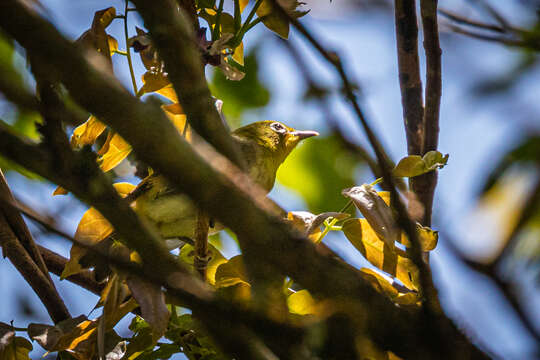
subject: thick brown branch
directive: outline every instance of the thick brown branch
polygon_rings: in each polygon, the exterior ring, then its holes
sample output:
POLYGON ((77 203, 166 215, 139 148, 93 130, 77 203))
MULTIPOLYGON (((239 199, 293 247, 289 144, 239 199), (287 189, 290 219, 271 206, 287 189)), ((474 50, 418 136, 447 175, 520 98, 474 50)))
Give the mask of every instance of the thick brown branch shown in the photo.
MULTIPOLYGON (((85 270, 77 274, 72 275, 66 278, 66 280, 78 285, 87 290, 97 295, 100 295, 104 287, 104 285, 97 282, 94 278, 93 273, 89 270, 85 270)), ((39 249, 42 256, 50 271, 57 276, 61 275, 68 260, 62 256, 44 247, 39 246, 39 249)))
POLYGON ((405 128, 409 155, 417 155, 422 154, 423 141, 424 137, 422 87, 418 51, 418 29, 416 11, 416 0, 395 0, 395 15, 397 48, 400 86, 401 90, 405 128))
POLYGON ((49 314, 52 320, 56 323, 71 317, 63 301, 58 294, 52 282, 48 273, 43 273, 23 246, 14 231, 3 211, 0 214, 0 243, 2 247, 4 255, 10 260, 38 296, 49 314))

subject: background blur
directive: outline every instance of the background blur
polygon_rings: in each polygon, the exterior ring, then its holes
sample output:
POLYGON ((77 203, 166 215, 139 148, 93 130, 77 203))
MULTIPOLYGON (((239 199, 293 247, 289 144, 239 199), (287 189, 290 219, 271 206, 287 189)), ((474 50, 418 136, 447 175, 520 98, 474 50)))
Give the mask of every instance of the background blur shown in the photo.
MULTIPOLYGON (((435 201, 433 228, 440 231, 440 243, 431 258, 434 277, 446 312, 476 342, 499 357, 510 359, 532 359, 537 346, 492 282, 486 277, 470 271, 453 255, 445 244, 450 241, 472 258, 485 259, 496 254, 510 213, 522 201, 535 175, 527 166, 515 166, 505 173, 502 184, 480 200, 479 196, 489 175, 506 153, 534 134, 540 134, 540 70, 536 53, 530 51, 473 39, 450 32, 445 19, 440 19, 443 56, 443 95, 441 109, 440 152, 451 154, 448 165, 440 171, 435 201)), ((208 75, 214 95, 224 101, 224 112, 232 128, 257 120, 276 119, 296 128, 318 130, 322 136, 308 141, 295 151, 280 170, 277 184, 270 196, 287 210, 338 211, 346 202, 340 193, 342 188, 374 181, 367 167, 341 146, 330 133, 326 111, 311 97, 306 96, 307 88, 300 70, 281 40, 261 25, 250 31, 244 40, 247 77, 239 83, 227 82, 221 74, 209 69, 208 75)), ((306 1, 310 13, 301 19, 326 46, 339 52, 359 87, 361 99, 370 120, 395 162, 406 155, 406 149, 398 77, 392 1, 306 1)), ((87 207, 71 196, 51 196, 55 185, 9 171, 6 175, 15 196, 42 213, 54 216, 60 228, 72 234, 87 207)), ((48 316, 36 296, 9 262, 3 259, 0 263, 0 321, 8 323, 17 318, 15 326, 24 327, 30 322, 48 322, 48 316)), ((330 92, 327 96, 331 114, 352 141, 368 146, 356 120, 340 93, 336 74, 314 52, 292 28, 289 42, 301 53, 305 68, 330 92)), ((120 14, 123 10, 123 0, 89 0, 82 2, 63 0, 40 0, 47 10, 45 15, 68 37, 75 39, 89 28, 95 11, 114 5, 120 14)), ((514 281, 528 315, 539 328, 540 320, 539 262, 534 266, 506 264, 505 270, 514 281)), ((491 2, 513 25, 530 30, 537 22, 538 1, 507 1, 491 2)), ((97 301, 96 296, 65 281, 58 281, 57 286, 72 315, 87 314, 97 301)), ((440 0, 440 7, 471 18, 489 21, 478 1, 440 0)), ((330 234, 324 241, 354 266, 368 265, 342 235, 330 234)), ((65 256, 69 256, 70 243, 45 233, 29 223, 38 242, 65 256)), ((12 107, 0 97, 0 118, 11 123, 26 126, 12 107)), ((131 88, 127 63, 124 57, 114 55, 115 72, 127 88, 131 88)), ((527 255, 538 257, 538 227, 532 227, 527 255)), ((117 37, 121 49, 125 49, 121 21, 115 21, 107 31, 117 37)), ((128 175, 132 169, 127 162, 117 169, 119 180, 136 182, 138 178, 128 175)), ((231 238, 221 236, 225 255, 234 255, 238 250, 231 238)), ((137 15, 129 14, 131 36, 135 34, 135 25, 143 26, 137 15)), ((136 55, 135 68, 139 82, 144 69, 136 55)), ((38 358, 42 353, 36 343, 31 356, 38 358)), ((24 58, 19 57, 20 67, 25 68, 24 58)))

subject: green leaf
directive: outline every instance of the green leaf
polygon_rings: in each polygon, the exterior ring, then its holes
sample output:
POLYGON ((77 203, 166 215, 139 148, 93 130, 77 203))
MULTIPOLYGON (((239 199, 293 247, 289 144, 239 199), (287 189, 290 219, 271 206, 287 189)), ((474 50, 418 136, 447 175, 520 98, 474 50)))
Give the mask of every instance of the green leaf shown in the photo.
POLYGON ((393 175, 397 177, 415 177, 434 170, 439 169, 445 166, 448 160, 449 154, 443 155, 437 151, 430 151, 422 157, 418 155, 410 155, 400 160, 393 171, 393 175))

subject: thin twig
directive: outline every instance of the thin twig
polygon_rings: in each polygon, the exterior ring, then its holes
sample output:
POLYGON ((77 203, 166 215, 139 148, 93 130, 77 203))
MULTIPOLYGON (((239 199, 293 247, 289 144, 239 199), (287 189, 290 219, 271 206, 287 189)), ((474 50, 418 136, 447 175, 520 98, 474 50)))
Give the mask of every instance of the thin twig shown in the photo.
POLYGON ((473 27, 491 31, 497 32, 502 34, 507 32, 506 29, 499 26, 486 23, 466 18, 460 15, 445 9, 438 9, 438 13, 450 20, 456 23, 473 27))
POLYGON ((135 77, 133 66, 132 62, 131 53, 129 42, 128 19, 128 5, 129 1, 125 0, 125 7, 123 20, 124 26, 124 33, 126 48, 126 54, 128 62, 128 66, 130 71, 130 75, 134 92, 134 95, 138 93, 137 87, 137 83, 135 77))

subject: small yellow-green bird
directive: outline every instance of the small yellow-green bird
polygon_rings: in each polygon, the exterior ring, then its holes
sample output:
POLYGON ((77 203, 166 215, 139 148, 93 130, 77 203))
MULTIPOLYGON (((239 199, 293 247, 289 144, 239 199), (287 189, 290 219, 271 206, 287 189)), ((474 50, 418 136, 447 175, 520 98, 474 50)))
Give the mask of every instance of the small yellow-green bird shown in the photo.
MULTIPOLYGON (((316 131, 302 131, 296 130, 276 121, 259 121, 240 128, 232 132, 232 136, 246 162, 248 175, 267 192, 271 190, 274 184, 278 168, 301 140, 318 135, 316 131)), ((162 238, 167 239, 167 247, 174 248, 181 244, 180 238, 193 238, 196 222, 197 210, 195 204, 185 195, 179 193, 170 187, 164 177, 157 174, 153 174, 144 179, 127 198, 132 201, 136 201, 136 210, 138 214, 147 218, 156 226, 162 238)), ((214 233, 224 228, 219 224, 211 224, 210 233, 214 233)))

